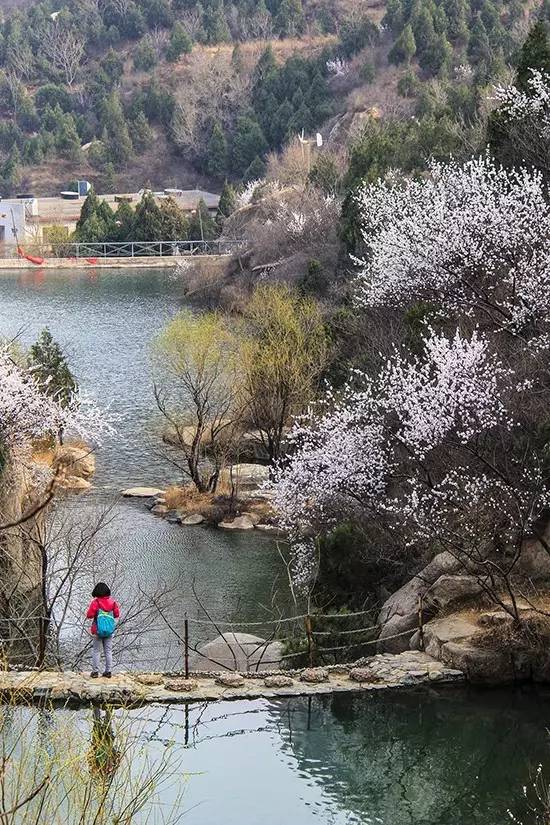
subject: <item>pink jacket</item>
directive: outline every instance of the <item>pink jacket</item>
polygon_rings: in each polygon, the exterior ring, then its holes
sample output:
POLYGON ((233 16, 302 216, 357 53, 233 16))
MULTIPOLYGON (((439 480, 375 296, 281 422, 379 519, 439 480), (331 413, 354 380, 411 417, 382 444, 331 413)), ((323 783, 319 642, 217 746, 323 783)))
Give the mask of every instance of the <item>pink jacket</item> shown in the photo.
POLYGON ((93 620, 91 627, 91 632, 94 636, 97 632, 96 620, 99 609, 108 612, 113 612, 114 619, 118 619, 120 615, 120 610, 116 601, 110 597, 100 597, 92 600, 87 611, 86 618, 93 620))

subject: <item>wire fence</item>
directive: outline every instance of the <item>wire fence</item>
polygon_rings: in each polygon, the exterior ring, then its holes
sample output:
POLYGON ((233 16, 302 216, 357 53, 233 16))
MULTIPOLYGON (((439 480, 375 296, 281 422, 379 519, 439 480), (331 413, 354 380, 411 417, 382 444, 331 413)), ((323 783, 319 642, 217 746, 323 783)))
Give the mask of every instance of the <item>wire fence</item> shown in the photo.
MULTIPOLYGON (((380 638, 382 627, 376 620, 378 608, 346 612, 310 612, 245 621, 213 617, 202 605, 198 615, 189 616, 184 612, 176 617, 159 610, 155 622, 144 628, 127 628, 121 622, 114 639, 115 661, 126 669, 136 671, 158 671, 189 674, 208 671, 237 671, 252 674, 274 669, 281 670, 349 662, 371 655, 395 640, 410 636, 418 630, 418 647, 423 650, 424 605, 420 597, 418 604, 418 618, 416 627, 380 638)), ((16 619, 0 619, 0 659, 8 666, 83 667, 89 658, 91 639, 87 627, 73 628, 65 634, 57 632, 55 643, 43 617, 32 616, 16 619)))

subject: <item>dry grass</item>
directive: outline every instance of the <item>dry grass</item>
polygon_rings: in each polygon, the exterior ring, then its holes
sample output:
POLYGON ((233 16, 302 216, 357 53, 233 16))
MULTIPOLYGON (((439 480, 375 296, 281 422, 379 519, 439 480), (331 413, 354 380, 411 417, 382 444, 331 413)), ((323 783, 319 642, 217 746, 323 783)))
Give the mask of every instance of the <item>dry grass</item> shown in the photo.
POLYGON ((475 639, 476 644, 480 647, 503 651, 547 651, 550 643, 550 616, 532 612, 522 616, 520 623, 513 621, 512 617, 506 620, 482 629, 475 639))

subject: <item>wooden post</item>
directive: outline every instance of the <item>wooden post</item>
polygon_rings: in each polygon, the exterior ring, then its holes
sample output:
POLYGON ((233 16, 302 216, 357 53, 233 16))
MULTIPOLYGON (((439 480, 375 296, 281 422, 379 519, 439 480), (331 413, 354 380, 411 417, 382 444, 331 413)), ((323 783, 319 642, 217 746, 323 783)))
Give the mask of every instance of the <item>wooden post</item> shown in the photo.
POLYGON ((419 594, 418 603, 418 615, 419 637, 419 646, 420 650, 424 651, 424 640, 423 617, 423 596, 419 594))
POLYGON ((185 679, 189 679, 189 628, 188 619, 186 613, 184 623, 184 638, 185 650, 184 654, 185 674, 185 679))
POLYGON ((307 615, 304 620, 305 624, 305 628, 307 637, 308 651, 308 658, 309 666, 312 667, 313 665, 313 646, 312 625, 311 616, 307 615))

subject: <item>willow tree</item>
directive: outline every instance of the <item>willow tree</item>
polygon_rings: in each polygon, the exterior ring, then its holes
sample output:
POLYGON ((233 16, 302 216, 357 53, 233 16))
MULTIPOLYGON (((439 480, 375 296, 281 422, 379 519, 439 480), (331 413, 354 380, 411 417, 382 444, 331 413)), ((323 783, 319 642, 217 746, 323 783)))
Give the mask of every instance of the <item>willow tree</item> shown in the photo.
POLYGON ((256 289, 244 312, 243 337, 240 355, 247 409, 251 424, 257 431, 271 462, 279 458, 286 429, 294 418, 304 412, 308 404, 315 396, 319 377, 326 363, 328 347, 327 337, 319 305, 312 298, 305 298, 284 285, 262 285, 256 289))
POLYGON ((170 428, 169 440, 178 451, 173 463, 190 479, 199 492, 215 492, 219 476, 238 431, 240 397, 237 364, 237 345, 228 323, 220 314, 213 312, 197 315, 183 311, 169 323, 155 343, 155 365, 156 369, 154 391, 157 406, 170 428), (210 460, 205 461, 207 446, 210 460))

